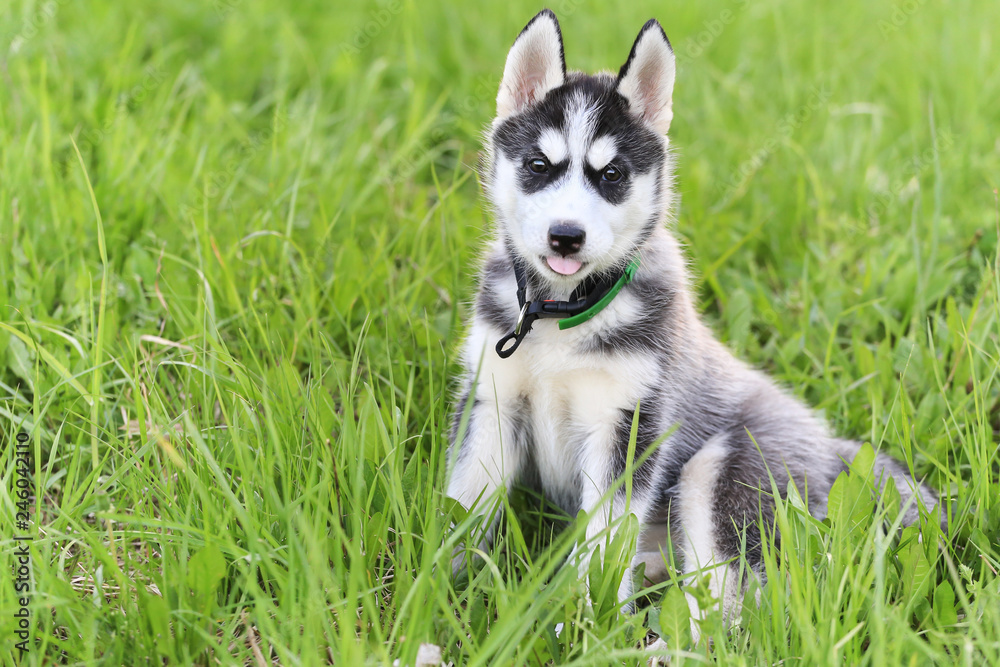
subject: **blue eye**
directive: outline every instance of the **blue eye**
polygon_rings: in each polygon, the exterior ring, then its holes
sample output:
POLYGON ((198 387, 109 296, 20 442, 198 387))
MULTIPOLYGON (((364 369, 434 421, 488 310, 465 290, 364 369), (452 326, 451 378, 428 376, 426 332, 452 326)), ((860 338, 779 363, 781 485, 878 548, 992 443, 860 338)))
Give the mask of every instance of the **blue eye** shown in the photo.
POLYGON ((609 182, 615 182, 619 181, 622 177, 622 171, 612 165, 608 165, 604 170, 602 174, 602 180, 609 182))
POLYGON ((533 173, 538 174, 543 174, 548 172, 549 168, 549 163, 544 157, 536 157, 528 160, 527 165, 528 169, 533 173))

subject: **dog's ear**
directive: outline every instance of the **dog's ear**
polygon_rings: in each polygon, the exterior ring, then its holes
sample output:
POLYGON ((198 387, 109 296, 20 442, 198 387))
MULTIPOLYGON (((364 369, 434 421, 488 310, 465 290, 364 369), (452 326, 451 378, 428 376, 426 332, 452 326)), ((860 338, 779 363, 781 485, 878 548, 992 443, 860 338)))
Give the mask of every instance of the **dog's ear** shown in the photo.
POLYGON ((618 77, 617 90, 628 100, 631 111, 645 120, 660 134, 667 134, 672 118, 672 94, 675 77, 675 57, 667 36, 658 22, 651 18, 640 30, 627 60, 620 70, 618 77))
POLYGON ((565 80, 565 63, 561 31, 555 14, 547 9, 537 14, 525 27, 515 41, 508 55, 497 99, 497 118, 502 119, 515 114, 534 102, 540 101, 550 90, 563 84, 565 80))

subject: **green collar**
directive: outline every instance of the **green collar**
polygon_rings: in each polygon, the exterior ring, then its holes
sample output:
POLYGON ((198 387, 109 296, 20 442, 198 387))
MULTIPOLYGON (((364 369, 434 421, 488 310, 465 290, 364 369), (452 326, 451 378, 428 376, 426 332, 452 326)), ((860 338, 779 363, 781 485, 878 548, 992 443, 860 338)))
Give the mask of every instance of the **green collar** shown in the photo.
POLYGON ((614 299, 624 286, 632 281, 640 265, 639 257, 636 257, 629 263, 624 272, 605 294, 595 303, 585 310, 575 315, 560 320, 557 325, 561 331, 579 325, 591 319, 606 307, 614 299))
POLYGON ((516 350, 536 319, 543 318, 560 318, 559 329, 564 330, 581 324, 591 319, 608 306, 626 284, 632 281, 640 265, 639 257, 634 257, 613 284, 607 280, 599 281, 586 289, 582 282, 570 296, 571 301, 526 301, 527 283, 526 271, 522 265, 515 261, 514 266, 516 281, 518 286, 517 297, 521 309, 513 332, 501 339, 495 347, 500 358, 507 358, 516 350), (591 294, 584 298, 573 298, 584 289, 591 294), (508 348, 504 348, 512 339, 514 343, 508 348))

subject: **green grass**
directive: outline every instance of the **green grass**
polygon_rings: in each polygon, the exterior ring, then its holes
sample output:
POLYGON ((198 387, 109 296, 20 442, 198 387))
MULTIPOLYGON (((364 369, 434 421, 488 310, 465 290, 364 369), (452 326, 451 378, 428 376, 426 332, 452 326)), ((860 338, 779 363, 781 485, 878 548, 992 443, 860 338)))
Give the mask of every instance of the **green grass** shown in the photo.
POLYGON ((613 608, 615 558, 591 573, 595 602, 589 609, 574 568, 560 567, 581 522, 552 538, 550 521, 521 493, 489 559, 456 583, 445 575, 459 519, 442 496, 451 378, 488 218, 473 171, 508 46, 539 5, 518 0, 464 7, 397 1, 378 4, 244 0, 79 3, 15 1, 0 8, 0 472, 0 658, 13 662, 18 601, 12 576, 16 477, 11 440, 20 429, 31 435, 33 499, 29 664, 384 664, 413 662, 421 641, 437 644, 453 664, 637 664, 646 627, 661 625, 694 664, 1000 664, 1000 429, 998 227, 1000 17, 990 2, 745 3, 741 0, 619 6, 580 0, 556 0, 571 68, 618 68, 643 21, 656 14, 673 40, 679 59, 673 132, 681 197, 677 228, 689 251, 704 316, 732 349, 823 411, 836 430, 899 456, 943 493, 951 513, 948 534, 882 531, 893 504, 873 506, 860 474, 842 479, 829 521, 815 522, 793 501, 781 505, 782 546, 767 553, 769 583, 731 631, 713 614, 701 628, 712 644, 684 644, 685 610, 676 588, 658 588, 641 613, 621 618, 613 608))

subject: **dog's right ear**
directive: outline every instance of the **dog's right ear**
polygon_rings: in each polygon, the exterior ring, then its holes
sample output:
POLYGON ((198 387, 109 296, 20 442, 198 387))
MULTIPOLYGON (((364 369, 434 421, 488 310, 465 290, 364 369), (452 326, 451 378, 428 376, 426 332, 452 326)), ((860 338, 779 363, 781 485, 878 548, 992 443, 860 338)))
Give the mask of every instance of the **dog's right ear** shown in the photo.
POLYGON ((519 34, 508 55, 497 99, 497 119, 504 119, 522 110, 532 103, 540 101, 550 90, 564 84, 566 71, 561 32, 557 18, 551 10, 546 9, 537 14, 519 34))

